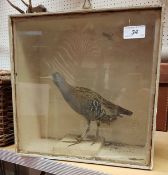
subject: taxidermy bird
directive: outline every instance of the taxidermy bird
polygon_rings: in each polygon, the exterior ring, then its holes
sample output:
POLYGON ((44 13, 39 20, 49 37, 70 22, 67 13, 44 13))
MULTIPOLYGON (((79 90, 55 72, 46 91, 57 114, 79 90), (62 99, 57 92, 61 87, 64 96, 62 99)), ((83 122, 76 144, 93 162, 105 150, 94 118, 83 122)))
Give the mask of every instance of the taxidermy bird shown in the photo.
POLYGON ((20 1, 27 7, 27 9, 25 13, 23 10, 16 6, 12 3, 11 4, 10 0, 7 0, 8 3, 16 10, 23 14, 26 13, 33 13, 46 12, 47 10, 43 5, 39 5, 35 7, 32 6, 32 2, 33 1, 29 0, 29 4, 28 4, 23 0, 20 1))
MULTIPOLYGON (((68 103, 71 108, 86 119, 87 123, 87 127, 80 137, 77 138, 77 143, 80 143, 85 137, 89 131, 90 129, 90 125, 91 121, 96 121, 97 125, 96 137, 95 140, 97 140, 99 136, 99 127, 101 123, 104 123, 109 124, 115 120, 119 117, 123 117, 125 115, 130 116, 134 113, 130 111, 119 106, 114 104, 107 100, 97 93, 87 88, 81 87, 74 87, 68 83, 60 73, 56 72, 57 73, 53 73, 51 77, 47 78, 51 78, 61 93, 66 102, 68 103)), ((44 77, 42 78, 46 78, 48 77, 44 77)))

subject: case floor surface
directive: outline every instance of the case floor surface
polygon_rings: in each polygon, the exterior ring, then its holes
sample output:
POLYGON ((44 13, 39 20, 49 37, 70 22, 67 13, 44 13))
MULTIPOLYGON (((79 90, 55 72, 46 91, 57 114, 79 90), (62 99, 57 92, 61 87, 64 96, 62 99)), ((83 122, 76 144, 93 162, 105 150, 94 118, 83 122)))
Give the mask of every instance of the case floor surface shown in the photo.
POLYGON ((168 132, 161 132, 157 131, 155 134, 155 139, 154 137, 155 142, 155 146, 154 161, 154 166, 153 170, 145 170, 133 169, 116 167, 106 166, 89 164, 77 163, 70 163, 70 164, 90 169, 95 170, 109 174, 114 175, 168 175, 168 132))

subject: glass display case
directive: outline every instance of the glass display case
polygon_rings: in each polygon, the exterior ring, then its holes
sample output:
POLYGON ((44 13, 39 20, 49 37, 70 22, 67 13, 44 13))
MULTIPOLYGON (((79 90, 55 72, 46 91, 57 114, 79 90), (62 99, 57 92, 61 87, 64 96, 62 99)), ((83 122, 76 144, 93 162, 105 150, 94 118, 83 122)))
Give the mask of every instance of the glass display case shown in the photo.
POLYGON ((90 11, 63 13, 56 13, 10 16, 11 50, 11 60, 13 72, 13 95, 17 149, 19 153, 36 154, 54 159, 110 165, 147 169, 152 168, 152 163, 153 141, 152 137, 155 126, 155 120, 157 101, 158 75, 158 66, 160 62, 160 57, 159 52, 160 48, 161 18, 161 8, 133 9, 90 11))

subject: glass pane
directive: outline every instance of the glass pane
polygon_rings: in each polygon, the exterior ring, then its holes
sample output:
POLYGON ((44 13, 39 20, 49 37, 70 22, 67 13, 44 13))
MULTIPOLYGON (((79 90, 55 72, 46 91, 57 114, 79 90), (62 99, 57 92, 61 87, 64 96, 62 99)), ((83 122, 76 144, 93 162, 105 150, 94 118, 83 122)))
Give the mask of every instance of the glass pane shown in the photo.
POLYGON ((129 10, 123 11, 60 15, 37 16, 31 17, 13 18, 14 52, 14 58, 16 77, 16 101, 19 150, 23 152, 50 155, 72 160, 107 164, 116 163, 139 165, 141 166, 150 164, 151 138, 151 133, 153 122, 155 87, 158 56, 160 25, 160 10, 154 9, 146 10, 129 10), (123 29, 127 26, 141 26, 145 26, 144 37, 139 38, 123 39, 123 29))

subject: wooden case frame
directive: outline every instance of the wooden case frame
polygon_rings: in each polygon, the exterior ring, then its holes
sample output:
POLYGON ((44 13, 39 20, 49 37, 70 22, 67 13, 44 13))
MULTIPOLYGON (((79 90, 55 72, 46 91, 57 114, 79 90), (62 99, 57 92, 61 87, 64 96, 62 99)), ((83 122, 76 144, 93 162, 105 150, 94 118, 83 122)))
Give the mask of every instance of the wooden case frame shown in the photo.
MULTIPOLYGON (((152 7, 143 7, 123 8, 111 9, 93 10, 75 11, 67 12, 49 13, 31 14, 17 15, 13 15, 9 17, 9 25, 10 45, 11 62, 12 74, 12 78, 13 98, 13 105, 14 119, 15 133, 15 137, 16 149, 18 153, 21 153, 28 156, 33 156, 31 155, 46 157, 50 159, 62 160, 67 161, 79 162, 88 163, 100 164, 109 165, 115 166, 132 168, 145 169, 152 169, 153 167, 154 147, 154 134, 156 127, 156 119, 157 107, 158 87, 159 83, 160 67, 160 60, 161 45, 162 44, 156 43, 159 44, 159 49, 155 56, 158 57, 157 69, 156 76, 155 97, 154 101, 153 118, 151 126, 152 126, 149 135, 151 146, 150 144, 151 149, 150 158, 150 165, 146 166, 135 165, 118 163, 108 163, 100 162, 89 160, 85 160, 66 158, 58 157, 48 156, 41 154, 42 155, 38 155, 35 153, 28 153, 20 152, 19 145, 18 128, 17 119, 18 121, 17 111, 16 100, 17 102, 16 89, 15 76, 17 76, 17 74, 15 68, 15 53, 14 46, 13 25, 13 19, 18 18, 31 18, 39 16, 50 16, 59 15, 70 14, 68 15, 75 14, 79 14, 92 13, 107 12, 131 10, 153 9, 157 9, 160 10, 161 16, 161 22, 163 17, 164 8, 160 6, 154 6, 152 7)), ((162 25, 160 28, 160 43, 161 43, 162 29, 162 25)))

